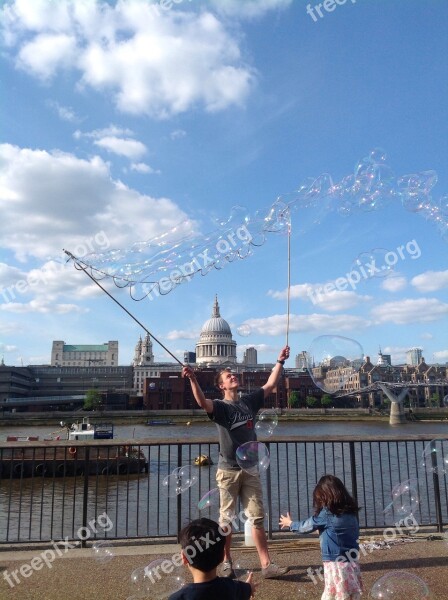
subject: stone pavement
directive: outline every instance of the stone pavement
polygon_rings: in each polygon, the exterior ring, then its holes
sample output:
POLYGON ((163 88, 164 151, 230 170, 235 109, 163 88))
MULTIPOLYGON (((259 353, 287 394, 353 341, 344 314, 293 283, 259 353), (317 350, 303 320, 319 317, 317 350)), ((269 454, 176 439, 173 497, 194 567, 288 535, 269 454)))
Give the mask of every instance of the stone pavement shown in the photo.
MULTIPOLYGON (((42 563, 39 570, 23 568, 24 564, 30 565, 33 557, 38 557, 44 550, 12 550, 3 548, 0 552, 0 600, 126 600, 133 594, 130 574, 135 568, 145 566, 157 558, 169 558, 179 550, 177 545, 148 543, 144 545, 124 546, 116 543, 113 550, 114 556, 107 564, 100 564, 94 559, 92 549, 72 549, 62 556, 55 559, 50 568, 42 563), (20 568, 29 576, 25 578, 19 573, 20 583, 16 584, 10 572, 20 568), (13 589, 8 585, 5 574, 15 583, 13 589)), ((318 569, 322 564, 317 540, 314 536, 277 540, 270 543, 270 549, 273 560, 278 564, 291 566, 291 572, 277 580, 262 580, 255 550, 236 541, 232 559, 243 567, 252 569, 257 583, 256 600, 320 599, 324 585, 319 579, 315 585, 306 574, 308 568, 318 569)), ((404 571, 415 574, 427 583, 432 593, 431 600, 448 600, 448 543, 439 533, 410 543, 400 543, 387 548, 369 550, 360 560, 364 584, 364 597, 368 600, 370 588, 378 578, 392 571, 404 571)), ((403 597, 394 595, 393 600, 424 600, 420 596, 413 598, 403 593, 403 597)), ((155 600, 157 596, 150 596, 155 600)))

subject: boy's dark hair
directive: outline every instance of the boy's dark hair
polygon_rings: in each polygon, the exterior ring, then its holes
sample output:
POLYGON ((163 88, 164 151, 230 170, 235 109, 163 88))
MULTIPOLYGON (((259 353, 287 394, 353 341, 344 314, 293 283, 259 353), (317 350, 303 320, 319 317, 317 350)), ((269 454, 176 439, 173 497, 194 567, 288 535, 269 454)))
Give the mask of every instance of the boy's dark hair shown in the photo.
POLYGON ((178 538, 181 547, 191 566, 201 571, 206 573, 211 571, 219 565, 223 560, 224 556, 225 536, 219 530, 219 525, 215 521, 205 518, 201 518, 192 521, 180 531, 178 538))
POLYGON ((317 484, 313 492, 313 505, 316 515, 325 507, 332 513, 336 515, 349 514, 356 514, 360 509, 356 500, 351 496, 341 480, 335 476, 331 475, 324 475, 317 484))

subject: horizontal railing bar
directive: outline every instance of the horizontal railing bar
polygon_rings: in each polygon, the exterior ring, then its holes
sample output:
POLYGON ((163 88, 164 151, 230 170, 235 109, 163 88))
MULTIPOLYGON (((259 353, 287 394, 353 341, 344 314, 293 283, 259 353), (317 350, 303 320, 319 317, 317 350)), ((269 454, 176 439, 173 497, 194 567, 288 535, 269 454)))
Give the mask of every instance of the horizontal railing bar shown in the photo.
MULTIPOLYGON (((181 440, 161 438, 127 438, 118 440, 53 440, 0 442, 0 449, 25 447, 30 448, 42 448, 81 446, 142 446, 181 445, 185 446, 210 443, 214 444, 218 443, 218 439, 202 438, 191 438, 181 440)), ((374 435, 370 436, 332 435, 315 437, 305 436, 272 436, 267 440, 260 439, 259 441, 273 443, 330 443, 353 442, 407 442, 441 440, 448 440, 448 433, 446 434, 413 434, 400 436, 392 435, 374 435)))

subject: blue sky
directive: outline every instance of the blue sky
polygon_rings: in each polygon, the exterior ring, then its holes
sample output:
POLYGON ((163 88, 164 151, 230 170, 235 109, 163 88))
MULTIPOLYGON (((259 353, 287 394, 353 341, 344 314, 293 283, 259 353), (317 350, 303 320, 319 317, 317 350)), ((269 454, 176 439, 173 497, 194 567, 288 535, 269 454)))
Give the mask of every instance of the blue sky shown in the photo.
MULTIPOLYGON (((120 340, 120 364, 130 364, 140 331, 136 324, 71 264, 64 264, 62 247, 79 255, 131 248, 135 242, 153 239, 153 246, 173 239, 174 226, 211 250, 220 232, 218 223, 239 215, 230 225, 235 228, 267 210, 281 194, 290 202, 303 181, 328 172, 335 183, 354 173, 355 165, 375 147, 384 148, 395 177, 435 170, 439 178, 431 191, 416 198, 440 210, 407 210, 395 194, 387 205, 370 210, 354 209, 342 216, 335 198, 291 213, 291 326, 289 339, 293 354, 307 349, 318 335, 345 336, 356 340, 374 358, 380 346, 396 363, 403 362, 406 349, 420 345, 428 362, 448 362, 447 233, 434 219, 446 223, 448 184, 448 43, 446 33, 448 5, 441 0, 326 2, 331 11, 300 0, 200 0, 158 3, 147 0, 111 1, 18 0, 2 3, 0 190, 0 352, 7 364, 39 364, 49 362, 52 340, 83 344, 120 340), (362 265, 374 258, 380 266, 386 259, 394 264, 387 277, 363 277, 354 285, 344 283, 359 257, 362 265)), ((106 279, 105 286, 178 356, 194 347, 202 324, 209 318, 216 292, 223 316, 231 324, 240 357, 247 344, 258 347, 260 361, 274 360, 285 340, 287 268, 287 236, 268 232, 264 243, 245 258, 191 279, 163 296, 136 302, 106 279)), ((155 346, 156 360, 168 360, 166 353, 155 346)), ((179 254, 176 265, 184 265, 187 255, 179 254)))

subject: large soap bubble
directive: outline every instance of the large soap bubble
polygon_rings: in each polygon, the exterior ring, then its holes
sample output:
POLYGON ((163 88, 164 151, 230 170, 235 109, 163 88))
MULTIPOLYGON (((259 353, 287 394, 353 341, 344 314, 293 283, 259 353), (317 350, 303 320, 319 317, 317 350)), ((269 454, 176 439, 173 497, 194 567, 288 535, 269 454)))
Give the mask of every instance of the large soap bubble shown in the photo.
POLYGON ((236 460, 241 469, 247 472, 255 475, 264 471, 270 466, 270 456, 266 445, 261 442, 251 441, 239 446, 236 451, 236 460))
POLYGON ((439 476, 448 473, 448 443, 443 440, 433 440, 425 445, 422 455, 421 462, 421 466, 429 473, 437 473, 439 476))
POLYGON ((418 482, 414 479, 410 479, 396 485, 392 491, 392 501, 383 511, 385 515, 395 523, 414 515, 419 511, 420 504, 418 489, 418 482))
POLYGON ((278 424, 278 417, 277 412, 273 410, 268 409, 261 412, 258 417, 255 427, 257 434, 267 437, 271 436, 278 424))
POLYGON ((433 597, 426 582, 413 573, 405 571, 394 571, 388 573, 377 580, 372 587, 369 595, 369 599, 374 600, 431 600, 433 597))
POLYGON ((176 468, 162 480, 162 487, 166 490, 169 497, 175 497, 187 490, 198 481, 198 477, 192 472, 192 467, 187 465, 185 466, 176 468))
POLYGON ((169 559, 163 558, 152 561, 149 565, 135 569, 131 574, 131 593, 136 598, 141 598, 163 600, 167 599, 174 593, 182 588, 185 584, 185 569, 182 565, 180 558, 180 553, 169 559))
POLYGON ((307 353, 307 366, 310 374, 316 386, 328 393, 334 393, 344 389, 347 385, 351 385, 351 380, 359 371, 364 361, 363 356, 363 348, 358 342, 352 339, 340 336, 323 335, 314 339, 307 353))
POLYGON ((103 540, 94 542, 92 546, 92 552, 94 560, 100 564, 106 564, 111 561, 114 557, 114 553, 112 544, 108 541, 103 540))
POLYGON ((198 510, 203 511, 210 509, 215 509, 220 507, 222 503, 226 504, 232 500, 231 494, 226 490, 215 487, 204 494, 201 498, 198 503, 198 510))

